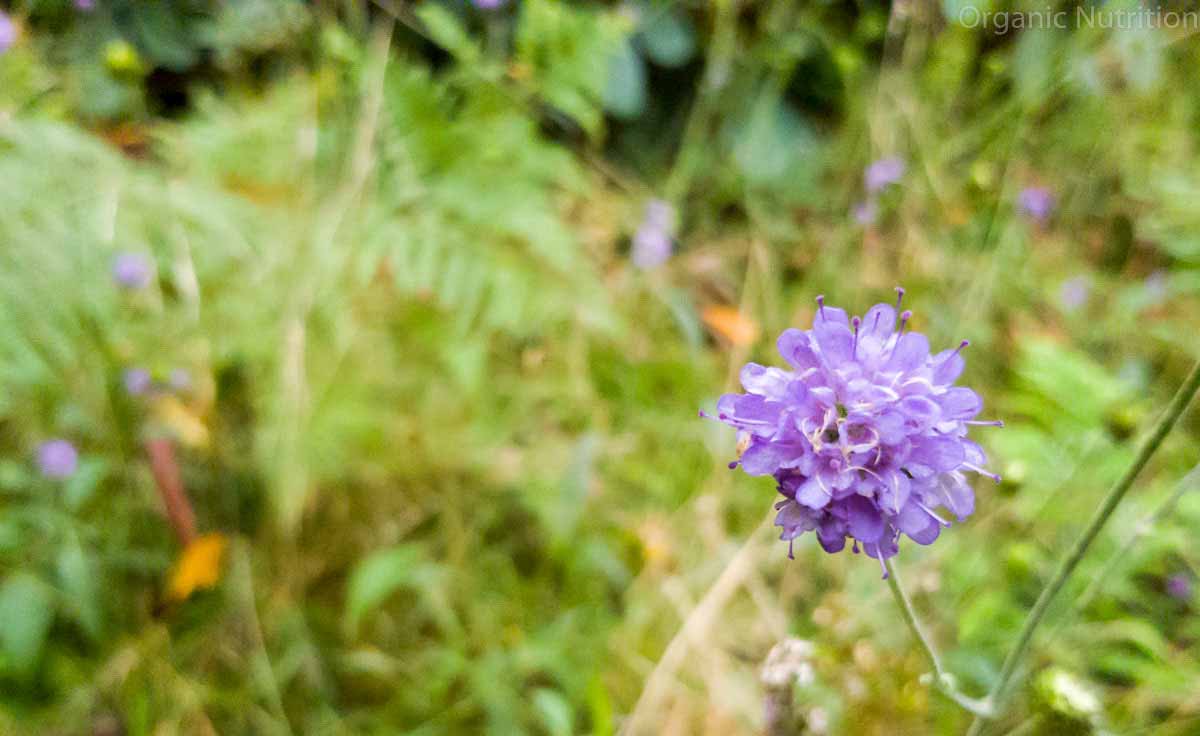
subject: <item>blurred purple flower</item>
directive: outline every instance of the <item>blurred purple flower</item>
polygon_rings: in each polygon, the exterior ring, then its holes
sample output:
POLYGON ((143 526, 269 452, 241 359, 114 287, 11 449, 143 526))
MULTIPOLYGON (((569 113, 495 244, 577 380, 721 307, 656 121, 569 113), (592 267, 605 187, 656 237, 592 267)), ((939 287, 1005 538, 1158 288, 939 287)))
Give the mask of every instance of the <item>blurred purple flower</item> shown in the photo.
POLYGON ((864 184, 868 193, 877 193, 889 185, 899 182, 906 170, 906 163, 898 157, 888 157, 873 162, 864 170, 864 184))
POLYGON ((472 0, 473 4, 478 8, 482 10, 493 10, 498 8, 505 4, 508 0, 472 0))
POLYGON ((1086 305, 1090 294, 1090 284, 1087 277, 1081 275, 1071 278, 1064 282, 1060 288, 1059 299, 1063 307, 1068 311, 1075 311, 1086 305))
POLYGON ((190 372, 186 369, 182 368, 175 368, 169 373, 168 382, 171 388, 177 391, 186 391, 190 389, 192 385, 192 380, 190 372))
POLYGON ((872 198, 856 204, 852 211, 853 218, 857 224, 865 226, 875 223, 878 217, 878 207, 876 202, 872 198))
POLYGON ((95 5, 95 0, 74 0, 74 4, 77 9, 83 11, 90 11, 94 9, 95 5))
POLYGON ((139 253, 125 252, 119 254, 114 258, 112 266, 112 274, 113 278, 119 286, 129 289, 142 289, 149 285, 154 275, 154 266, 148 257, 139 253))
POLYGON ((657 267, 669 259, 673 249, 674 209, 668 202, 656 199, 647 203, 641 224, 633 239, 631 259, 635 266, 642 269, 649 269, 657 267))
POLYGON ((74 446, 66 440, 60 439, 55 439, 44 442, 37 448, 36 459, 39 470, 44 477, 55 479, 63 479, 73 475, 77 468, 78 462, 78 453, 74 446))
POLYGON ((960 353, 967 343, 931 356, 925 335, 904 331, 912 312, 897 313, 904 292, 900 288, 896 306, 876 304, 861 318, 849 319, 844 310, 826 305, 820 296, 812 330, 787 329, 776 344, 793 371, 749 363, 741 370, 741 382, 747 393, 722 395, 715 418, 739 430, 740 464, 747 475, 772 475, 783 498, 777 505, 776 523, 789 543, 806 531, 815 531, 822 547, 830 554, 844 549, 847 536, 880 561, 897 554, 901 532, 920 544, 932 543, 949 523, 932 509, 942 506, 961 521, 974 512, 974 493, 964 473, 976 472, 999 482, 999 477, 984 469, 987 459, 981 447, 966 438, 970 424, 1002 426, 1000 422, 974 421, 983 404, 975 391, 953 385, 966 364, 960 353))
POLYGON ((1018 196, 1018 208, 1025 215, 1039 222, 1045 222, 1052 213, 1056 202, 1055 196, 1049 189, 1042 187, 1029 187, 1022 190, 1018 196))
POLYGON ((11 18, 2 11, 0 11, 0 54, 6 51, 16 42, 17 32, 16 27, 11 18))
POLYGON ((1190 600, 1192 596, 1193 586, 1191 578, 1186 574, 1180 572, 1169 577, 1166 584, 1166 589, 1169 596, 1181 600, 1190 600))
POLYGON ((152 385, 152 378, 149 372, 143 368, 131 368, 124 371, 123 378, 124 387, 129 394, 135 396, 145 395, 150 389, 152 385))
POLYGON ((1146 295, 1151 302, 1156 303, 1160 302, 1167 298, 1168 294, 1168 276, 1165 270, 1161 269, 1157 269, 1146 277, 1144 284, 1146 295))

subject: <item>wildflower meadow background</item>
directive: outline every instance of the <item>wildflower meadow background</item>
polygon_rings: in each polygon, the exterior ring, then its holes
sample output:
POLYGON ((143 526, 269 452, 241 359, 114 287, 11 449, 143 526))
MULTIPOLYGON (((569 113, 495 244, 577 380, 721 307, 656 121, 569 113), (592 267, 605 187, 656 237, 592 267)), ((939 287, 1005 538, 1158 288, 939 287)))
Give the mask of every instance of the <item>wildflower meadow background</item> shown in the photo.
POLYGON ((1007 703, 973 726, 972 704, 999 685, 1029 611, 1200 355, 1200 27, 978 25, 975 13, 1045 10, 1048 4, 1005 0, 589 2, 553 0, 11 0, 0 3, 0 734, 548 734, 1143 734, 1200 734, 1200 469, 1200 412, 1185 409, 1065 582, 1013 673, 1007 703), (891 589, 897 582, 947 675, 939 682, 891 589))

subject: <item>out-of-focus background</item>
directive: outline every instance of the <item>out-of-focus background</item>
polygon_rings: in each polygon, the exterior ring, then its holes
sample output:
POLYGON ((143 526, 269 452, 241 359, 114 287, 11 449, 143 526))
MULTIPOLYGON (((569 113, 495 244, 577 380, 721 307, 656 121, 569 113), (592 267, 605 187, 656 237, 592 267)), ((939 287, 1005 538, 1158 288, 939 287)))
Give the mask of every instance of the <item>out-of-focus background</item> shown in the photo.
MULTIPOLYGON (((925 667, 872 560, 799 542, 792 562, 770 526, 773 484, 725 468, 736 452, 733 431, 700 418, 749 360, 779 365, 773 338, 787 326, 808 326, 816 295, 860 313, 900 285, 936 350, 970 339, 965 377, 1006 429, 976 428, 1004 483, 979 483, 977 513, 926 549, 906 542, 897 565, 964 691, 985 692, 1037 591, 1200 350, 1200 17, 1166 27, 1086 20, 1068 3, 719 0, 689 2, 150 0, 16 0, 0 15, 0 734, 718 734, 785 733, 776 716, 790 707, 811 734, 956 734, 967 716, 917 682, 925 667), (1054 11, 1067 22, 999 22, 995 13, 1054 11)), ((1197 594, 1200 493, 1189 493, 1200 423, 1193 413, 1162 448, 1049 618, 1006 729, 1037 733, 1200 733, 1197 594)), ((1137 4, 1083 5, 1111 12, 1137 4)))

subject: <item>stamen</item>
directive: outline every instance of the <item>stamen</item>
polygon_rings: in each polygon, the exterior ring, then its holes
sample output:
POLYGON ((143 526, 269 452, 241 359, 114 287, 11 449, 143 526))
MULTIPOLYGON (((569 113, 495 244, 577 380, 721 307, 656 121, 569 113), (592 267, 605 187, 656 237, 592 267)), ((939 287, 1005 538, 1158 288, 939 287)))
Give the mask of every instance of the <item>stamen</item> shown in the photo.
POLYGON ((732 470, 736 469, 740 461, 733 461, 729 463, 728 462, 728 467, 731 471, 732 470))
POLYGON ((968 425, 983 426, 1002 427, 1006 426, 1002 420, 983 421, 981 420, 966 420, 964 423, 968 425))
POLYGON ((970 341, 964 339, 951 355, 946 359, 948 360, 954 356, 959 354, 964 348, 970 345, 970 341))
POLYGON ((912 314, 911 310, 904 310, 900 315, 899 335, 902 335, 905 328, 908 322, 911 318, 912 314))
POLYGON ((816 300, 819 306, 819 313, 823 321, 825 318, 824 311, 824 295, 817 295, 816 300))
POLYGON ((858 540, 854 538, 852 546, 852 550, 854 554, 859 554, 860 550, 858 544, 858 540))
POLYGON ((899 312, 904 294, 905 294, 905 289, 900 286, 896 286, 895 289, 897 293, 896 311, 899 312))
POLYGON ((795 559, 794 554, 794 538, 791 540, 789 540, 789 544, 788 555, 789 559, 793 560, 795 559))
POLYGON ((986 470, 969 463, 963 463, 962 467, 982 475, 991 479, 996 483, 999 484, 1002 480, 1000 475, 992 473, 986 470))
POLYGON ((889 576, 887 570, 883 557, 882 549, 877 544, 877 552, 878 554, 877 559, 880 565, 882 573, 882 579, 886 580, 889 576))
POLYGON ((919 501, 916 501, 917 505, 934 519, 936 520, 938 524, 944 527, 948 527, 952 525, 943 519, 931 509, 919 501))
POLYGON ((857 343, 858 339, 859 328, 861 325, 861 319, 856 315, 851 321, 854 332, 854 338, 852 352, 852 358, 856 358, 857 343))

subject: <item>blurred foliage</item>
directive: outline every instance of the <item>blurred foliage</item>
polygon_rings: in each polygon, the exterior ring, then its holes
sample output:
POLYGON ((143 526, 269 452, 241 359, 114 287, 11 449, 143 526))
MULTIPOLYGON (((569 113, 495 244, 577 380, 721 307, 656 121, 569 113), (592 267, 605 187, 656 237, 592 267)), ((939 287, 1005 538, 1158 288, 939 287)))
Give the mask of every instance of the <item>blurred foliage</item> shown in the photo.
MULTIPOLYGON (((978 514, 928 548, 905 548, 898 564, 966 691, 983 692, 1044 580, 1193 359, 1200 327, 1196 40, 1161 29, 990 30, 963 26, 958 3, 571 3, 544 0, 342 3, 97 0, 90 10, 64 0, 9 3, 19 33, 0 69, 0 733, 705 733, 755 733, 764 718, 756 668, 774 643, 792 634, 814 641, 814 679, 795 694, 810 729, 875 734, 961 732, 966 716, 918 684, 923 665, 872 566, 854 555, 824 556, 806 539, 791 562, 765 522, 773 489, 725 468, 736 438, 698 419, 750 358, 775 365, 773 335, 810 318, 815 293, 860 309, 904 282, 921 328, 936 344, 971 338, 967 379, 1006 428, 979 432, 1006 482, 979 490, 978 514), (201 533, 223 535, 219 553, 191 562, 162 514, 161 481, 141 446, 170 437, 201 533), (664 198, 679 212, 674 257, 645 272, 627 262, 628 243, 650 198, 664 198), (888 154, 906 159, 907 175, 874 200, 875 217, 854 222, 865 163, 888 154), (62 482, 40 476, 33 458, 39 443, 66 437, 80 450, 79 468, 62 482), (146 289, 120 288, 110 271, 122 252, 147 256, 154 274, 146 289), (1057 206, 1044 222, 1019 212, 1017 191, 1036 184, 1053 190, 1057 206), (132 366, 149 370, 154 389, 131 395, 122 376, 132 366)), ((1148 530, 1139 526, 1193 464, 1200 423, 1191 416, 1163 448, 1053 613, 1010 727, 1038 733, 1196 731, 1197 600, 1168 591, 1170 576, 1196 577, 1200 500, 1190 493, 1148 530), (1070 602, 1101 574, 1096 593, 1077 611, 1070 602)))

